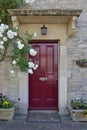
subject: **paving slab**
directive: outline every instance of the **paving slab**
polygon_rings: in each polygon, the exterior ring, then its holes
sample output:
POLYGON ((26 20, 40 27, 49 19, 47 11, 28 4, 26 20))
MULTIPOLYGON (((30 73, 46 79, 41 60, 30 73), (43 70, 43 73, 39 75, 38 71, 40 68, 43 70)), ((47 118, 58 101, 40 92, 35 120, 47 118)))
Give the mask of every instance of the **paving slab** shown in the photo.
POLYGON ((26 120, 26 116, 22 115, 24 116, 19 116, 21 115, 17 116, 12 120, 10 121, 0 121, 0 130, 87 130, 87 122, 73 122, 71 118, 69 116, 67 117, 68 116, 61 117, 61 118, 60 122, 55 123, 54 121, 53 123, 51 122, 52 123, 46 122, 27 122, 26 120))

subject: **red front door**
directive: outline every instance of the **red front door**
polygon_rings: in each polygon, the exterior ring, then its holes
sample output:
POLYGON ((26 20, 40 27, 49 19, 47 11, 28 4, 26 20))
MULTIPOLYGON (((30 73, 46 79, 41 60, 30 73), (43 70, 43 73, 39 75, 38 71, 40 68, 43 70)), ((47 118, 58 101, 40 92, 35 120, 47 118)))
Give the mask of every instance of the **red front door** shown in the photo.
POLYGON ((39 67, 37 68, 39 69, 35 70, 33 75, 29 75, 29 109, 58 109, 58 42, 56 41, 37 41, 39 42, 34 42, 32 43, 33 47, 37 50, 37 55, 34 57, 29 57, 35 62, 33 63, 37 63, 39 67))

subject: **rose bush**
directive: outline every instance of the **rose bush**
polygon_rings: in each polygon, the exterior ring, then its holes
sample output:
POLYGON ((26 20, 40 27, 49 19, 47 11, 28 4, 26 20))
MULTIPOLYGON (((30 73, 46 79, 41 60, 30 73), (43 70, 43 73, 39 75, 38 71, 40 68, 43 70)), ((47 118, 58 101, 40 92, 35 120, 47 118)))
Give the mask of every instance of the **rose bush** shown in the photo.
MULTIPOLYGON (((2 23, 0 25, 0 62, 5 61, 10 61, 10 63, 14 66, 18 66, 19 68, 22 72, 26 72, 26 71, 31 74, 33 74, 33 71, 38 68, 38 65, 33 63, 31 60, 29 63, 28 54, 32 55, 30 56, 35 56, 37 52, 36 51, 33 47, 32 49, 32 46, 27 43, 31 41, 33 37, 36 37, 36 33, 32 34, 31 34, 27 32, 25 33, 26 37, 25 39, 24 39, 18 35, 18 28, 13 29, 9 29, 11 28, 7 25, 2 23)), ((14 70, 11 70, 12 75, 14 72, 14 70)))

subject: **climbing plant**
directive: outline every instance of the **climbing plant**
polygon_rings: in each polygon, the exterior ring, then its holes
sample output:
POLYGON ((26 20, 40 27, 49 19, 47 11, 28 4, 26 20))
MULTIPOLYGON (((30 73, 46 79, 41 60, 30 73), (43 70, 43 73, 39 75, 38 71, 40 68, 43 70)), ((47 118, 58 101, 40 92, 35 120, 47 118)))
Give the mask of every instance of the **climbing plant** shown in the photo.
POLYGON ((32 38, 36 36, 36 33, 32 34, 31 34, 28 32, 25 33, 26 37, 25 39, 19 36, 18 32, 18 28, 17 26, 14 30, 12 27, 12 29, 6 24, 1 23, 0 26, 0 62, 5 61, 9 61, 14 67, 15 65, 19 67, 19 68, 22 72, 26 72, 27 71, 32 74, 33 72, 33 70, 37 69, 38 65, 33 63, 33 62, 30 61, 29 63, 28 54, 32 55, 30 56, 35 56, 37 52, 35 52, 37 51, 33 49, 32 46, 27 44, 28 41, 29 43, 32 39, 32 38))
POLYGON ((8 9, 19 8, 19 7, 24 5, 25 3, 25 1, 23 0, 0 0, 0 20, 1 18, 3 23, 11 24, 11 19, 10 15, 7 10, 8 9))

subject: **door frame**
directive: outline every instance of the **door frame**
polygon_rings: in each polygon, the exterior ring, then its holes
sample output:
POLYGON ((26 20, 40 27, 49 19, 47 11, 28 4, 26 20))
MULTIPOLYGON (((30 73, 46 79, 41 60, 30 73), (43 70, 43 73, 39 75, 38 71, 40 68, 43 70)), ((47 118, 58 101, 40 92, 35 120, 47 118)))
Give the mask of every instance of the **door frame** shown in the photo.
MULTIPOLYGON (((56 39, 52 40, 48 40, 50 39, 44 40, 40 39, 42 40, 33 40, 30 42, 28 43, 31 44, 35 42, 36 43, 42 42, 43 45, 45 41, 46 42, 49 42, 54 43, 54 42, 58 43, 58 51, 57 56, 58 54, 58 61, 57 59, 58 65, 58 73, 57 71, 58 75, 58 87, 57 85, 58 89, 58 112, 59 110, 59 83, 60 85, 59 81, 60 83, 59 76, 59 71, 60 65, 59 67, 60 63, 60 47, 59 43, 60 45, 60 40, 59 39, 55 40, 56 39)), ((30 96, 29 93, 29 89, 30 85, 29 84, 29 79, 28 81, 28 111, 29 109, 29 100, 30 96)), ((28 76, 29 78, 29 73, 28 76)))

